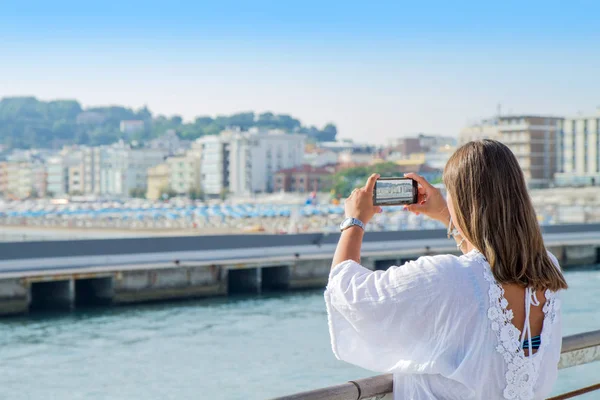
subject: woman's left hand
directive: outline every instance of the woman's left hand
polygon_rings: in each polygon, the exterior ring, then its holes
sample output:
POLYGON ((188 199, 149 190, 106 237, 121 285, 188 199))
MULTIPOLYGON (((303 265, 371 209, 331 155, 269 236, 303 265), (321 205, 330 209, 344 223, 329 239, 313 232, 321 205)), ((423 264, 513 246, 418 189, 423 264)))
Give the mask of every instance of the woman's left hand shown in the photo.
POLYGON ((345 213, 346 217, 352 217, 358 219, 366 225, 372 218, 377 213, 382 211, 381 207, 373 205, 373 192, 376 180, 381 176, 378 174, 372 174, 368 179, 364 187, 355 189, 345 201, 345 213))

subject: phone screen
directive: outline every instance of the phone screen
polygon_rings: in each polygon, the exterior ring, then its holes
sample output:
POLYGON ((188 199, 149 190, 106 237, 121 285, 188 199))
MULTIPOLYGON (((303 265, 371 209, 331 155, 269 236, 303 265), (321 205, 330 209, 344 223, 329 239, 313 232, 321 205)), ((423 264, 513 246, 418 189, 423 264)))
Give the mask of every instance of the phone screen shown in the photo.
POLYGON ((373 197, 373 204, 381 206, 390 205, 400 205, 413 204, 417 202, 418 194, 418 186, 417 182, 409 178, 379 178, 376 182, 373 197))

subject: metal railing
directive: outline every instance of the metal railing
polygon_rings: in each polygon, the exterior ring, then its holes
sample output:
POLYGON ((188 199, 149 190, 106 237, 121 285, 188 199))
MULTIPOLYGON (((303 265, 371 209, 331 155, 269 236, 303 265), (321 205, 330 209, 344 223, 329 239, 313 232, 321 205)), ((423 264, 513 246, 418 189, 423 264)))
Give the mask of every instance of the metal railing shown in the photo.
MULTIPOLYGON (((343 384, 277 398, 272 400, 377 400, 390 399, 393 387, 392 374, 387 374, 348 382, 343 384)), ((600 330, 564 337, 562 345, 562 352, 558 368, 563 369, 600 360, 600 330)), ((559 400, 571 398, 600 388, 599 384, 557 396, 547 400, 559 400)))

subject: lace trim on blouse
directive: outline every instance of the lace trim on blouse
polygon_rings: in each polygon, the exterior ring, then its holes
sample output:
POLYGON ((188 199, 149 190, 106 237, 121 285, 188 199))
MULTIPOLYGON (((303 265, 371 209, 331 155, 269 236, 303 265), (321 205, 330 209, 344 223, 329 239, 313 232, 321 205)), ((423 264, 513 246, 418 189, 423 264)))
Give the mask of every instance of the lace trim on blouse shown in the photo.
POLYGON ((507 309, 508 303, 504 296, 504 288, 495 280, 489 265, 481 253, 477 253, 477 258, 484 267, 484 278, 489 284, 489 294, 490 306, 488 310, 488 317, 491 322, 491 329, 496 333, 498 340, 496 351, 502 355, 507 366, 506 379, 506 386, 503 392, 504 398, 510 400, 529 400, 534 398, 534 387, 537 380, 539 368, 539 357, 535 357, 550 343, 552 329, 557 313, 560 307, 560 302, 555 293, 549 290, 545 290, 546 301, 543 307, 544 319, 541 336, 541 345, 536 354, 526 356, 520 342, 521 331, 512 324, 513 314, 512 310, 507 309))

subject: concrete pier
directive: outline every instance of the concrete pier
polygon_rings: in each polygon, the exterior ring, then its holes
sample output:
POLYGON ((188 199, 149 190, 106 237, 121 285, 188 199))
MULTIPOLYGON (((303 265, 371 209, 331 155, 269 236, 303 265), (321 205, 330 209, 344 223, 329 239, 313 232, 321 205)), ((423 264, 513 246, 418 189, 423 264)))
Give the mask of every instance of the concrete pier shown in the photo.
POLYGON ((199 297, 223 295, 227 294, 227 286, 222 277, 222 267, 216 266, 190 267, 177 267, 117 272, 113 279, 114 283, 112 303, 119 304, 199 297))
POLYGON ((289 288, 294 289, 321 288, 326 286, 331 266, 331 258, 326 259, 308 260, 298 260, 290 267, 289 288))
MULTIPOLYGON (((259 293, 268 291, 324 288, 327 283, 333 253, 338 239, 336 235, 305 235, 241 236, 225 240, 221 237, 197 238, 159 238, 83 241, 76 246, 69 242, 0 243, 0 315, 21 314, 31 310, 50 309, 70 310, 74 307, 102 306, 245 293, 259 293)), ((420 231, 416 232, 375 232, 367 235, 363 248, 362 265, 372 270, 385 270, 394 265, 401 265, 422 255, 458 254, 454 242, 447 239, 443 231, 420 231)), ((559 260, 564 268, 598 263, 600 252, 600 225, 550 227, 549 232, 544 232, 547 247, 559 260)))

